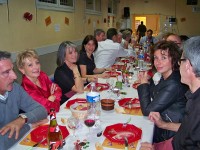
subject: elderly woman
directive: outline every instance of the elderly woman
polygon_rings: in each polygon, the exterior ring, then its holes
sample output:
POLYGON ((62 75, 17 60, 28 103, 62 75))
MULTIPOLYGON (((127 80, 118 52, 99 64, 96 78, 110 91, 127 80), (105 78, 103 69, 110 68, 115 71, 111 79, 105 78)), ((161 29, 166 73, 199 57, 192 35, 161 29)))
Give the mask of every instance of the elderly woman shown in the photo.
POLYGON ((51 81, 45 73, 41 71, 40 66, 39 58, 37 54, 34 50, 29 49, 22 52, 18 55, 16 63, 18 68, 23 75, 22 80, 22 86, 32 98, 44 106, 47 110, 49 113, 51 108, 56 108, 54 109, 58 112, 60 108, 60 102, 62 93, 60 87, 51 81))
MULTIPOLYGON (((153 79, 148 80, 149 78, 147 72, 143 73, 141 72, 138 76, 140 84, 137 89, 141 106, 142 111, 145 116, 148 116, 151 111, 160 112, 162 119, 168 122, 181 122, 184 112, 186 100, 184 95, 188 88, 188 87, 182 84, 180 80, 180 75, 178 61, 181 56, 178 46, 173 42, 161 41, 154 46, 152 50, 152 61, 155 68, 157 72, 161 74, 159 82, 154 82, 153 79)), ((154 133, 154 142, 160 142, 169 139, 176 133, 168 130, 160 129, 156 126, 154 133)))
POLYGON ((76 47, 76 45, 69 41, 65 41, 60 44, 57 55, 57 64, 58 66, 55 71, 54 77, 55 83, 56 83, 61 87, 62 91, 62 97, 61 104, 65 102, 67 100, 75 93, 83 93, 84 91, 84 84, 80 74, 80 69, 78 65, 76 64, 78 57, 78 53, 76 47))
POLYGON ((80 55, 78 62, 79 66, 80 64, 81 73, 82 77, 87 77, 85 78, 91 77, 100 78, 104 78, 109 77, 109 74, 108 74, 103 71, 110 70, 109 68, 96 68, 96 66, 94 60, 93 52, 97 50, 98 45, 97 41, 94 36, 90 35, 87 35, 84 39, 82 43, 82 48, 80 54, 80 55))

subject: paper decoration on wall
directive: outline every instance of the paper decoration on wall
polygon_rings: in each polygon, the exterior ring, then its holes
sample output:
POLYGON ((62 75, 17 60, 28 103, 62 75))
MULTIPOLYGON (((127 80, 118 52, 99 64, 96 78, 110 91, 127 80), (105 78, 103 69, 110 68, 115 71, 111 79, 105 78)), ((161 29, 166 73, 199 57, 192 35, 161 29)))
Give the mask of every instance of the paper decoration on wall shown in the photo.
POLYGON ((65 17, 65 24, 68 25, 69 25, 69 18, 65 17))
POLYGON ((23 16, 23 18, 27 21, 31 21, 33 17, 33 15, 29 12, 25 12, 23 16))
POLYGON ((91 23, 91 19, 88 19, 88 24, 90 24, 91 23))
POLYGON ((186 20, 186 18, 184 17, 180 19, 182 21, 180 22, 185 22, 186 20))
POLYGON ((45 21, 46 26, 50 25, 52 22, 51 21, 51 17, 50 16, 46 18, 45 21))
POLYGON ((101 21, 97 20, 97 24, 101 23, 99 22, 101 21))

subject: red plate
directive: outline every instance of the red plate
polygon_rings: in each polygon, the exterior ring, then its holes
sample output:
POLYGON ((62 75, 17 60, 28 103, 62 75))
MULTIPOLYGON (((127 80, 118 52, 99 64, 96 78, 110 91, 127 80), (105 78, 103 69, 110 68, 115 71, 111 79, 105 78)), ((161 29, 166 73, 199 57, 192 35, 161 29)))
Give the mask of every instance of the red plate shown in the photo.
POLYGON ((125 63, 129 63, 129 59, 122 59, 121 62, 125 63))
POLYGON ((123 70, 124 69, 124 65, 120 65, 116 64, 111 67, 118 70, 123 70))
POLYGON ((119 144, 124 144, 124 138, 125 136, 128 140, 128 142, 129 144, 140 139, 141 139, 142 131, 142 130, 131 124, 128 124, 124 127, 122 123, 117 123, 119 124, 110 125, 112 126, 107 126, 103 134, 104 136, 112 142, 121 143, 119 144))
MULTIPOLYGON (((97 90, 98 91, 108 90, 109 89, 109 85, 107 84, 99 83, 95 83, 97 90)), ((90 89, 91 84, 90 84, 86 87, 90 89)))
POLYGON ((105 73, 111 74, 110 75, 110 77, 115 77, 119 75, 121 75, 121 73, 119 72, 113 72, 109 71, 105 73))
POLYGON ((138 89, 136 88, 138 87, 140 83, 133 83, 132 86, 134 89, 138 89))
POLYGON ((79 103, 86 103, 87 102, 86 99, 82 98, 75 98, 77 99, 70 100, 67 102, 66 107, 67 108, 69 109, 71 105, 72 105, 76 102, 79 103))
POLYGON ((128 102, 132 101, 131 102, 132 106, 131 108, 140 108, 140 103, 138 98, 133 98, 135 99, 131 98, 125 98, 118 101, 119 106, 123 107, 128 108, 128 102))
MULTIPOLYGON (((41 141, 42 139, 47 137, 48 131, 48 129, 49 125, 42 125, 44 126, 40 126, 35 129, 32 131, 31 131, 30 135, 31 133, 31 139, 32 141, 37 143, 41 141)), ((69 133, 67 129, 66 126, 59 126, 63 136, 63 140, 64 139, 69 135, 69 133)), ((41 143, 44 145, 48 144, 47 143, 47 140, 46 139, 45 141, 41 143)))

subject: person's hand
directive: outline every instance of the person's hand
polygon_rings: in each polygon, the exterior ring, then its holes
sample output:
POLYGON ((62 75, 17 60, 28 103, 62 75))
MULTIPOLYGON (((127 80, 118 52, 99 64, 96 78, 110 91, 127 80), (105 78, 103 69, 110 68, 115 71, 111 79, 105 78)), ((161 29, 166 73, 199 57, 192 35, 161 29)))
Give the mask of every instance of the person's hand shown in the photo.
POLYGON ((105 72, 101 74, 101 77, 104 78, 109 78, 110 76, 111 75, 105 72))
POLYGON ((54 102, 56 98, 56 96, 52 95, 48 97, 48 100, 52 102, 54 102))
POLYGON ((138 76, 138 80, 140 84, 148 83, 149 75, 148 77, 147 71, 139 71, 138 76))
POLYGON ((88 81, 91 82, 96 82, 94 83, 98 82, 98 78, 94 77, 90 77, 89 79, 88 77, 88 81))
POLYGON ((8 138, 12 138, 12 137, 14 134, 15 132, 15 139, 18 139, 19 134, 20 130, 23 126, 25 123, 25 119, 24 119, 20 117, 18 117, 18 118, 4 126, 4 127, 0 129, 0 133, 2 136, 6 134, 8 132, 10 132, 8 136, 8 138))
POLYGON ((155 150, 154 146, 150 143, 146 142, 142 142, 141 145, 140 150, 155 150))
POLYGON ((45 119, 44 119, 34 123, 32 123, 32 128, 35 128, 41 125, 48 123, 49 120, 47 118, 45 119))
POLYGON ((54 84, 53 82, 50 88, 50 92, 52 96, 57 89, 55 82, 54 84))
POLYGON ((162 119, 159 112, 150 112, 149 117, 150 120, 155 123, 157 127, 162 128, 163 128, 163 127, 165 123, 162 119))

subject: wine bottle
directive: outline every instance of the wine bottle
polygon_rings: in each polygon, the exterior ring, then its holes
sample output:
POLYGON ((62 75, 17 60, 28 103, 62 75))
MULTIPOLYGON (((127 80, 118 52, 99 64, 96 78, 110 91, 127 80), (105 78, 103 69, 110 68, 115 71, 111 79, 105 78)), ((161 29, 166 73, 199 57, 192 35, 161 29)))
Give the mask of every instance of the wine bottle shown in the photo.
POLYGON ((57 123, 55 110, 56 109, 52 108, 50 110, 50 123, 48 133, 48 150, 52 150, 59 149, 59 150, 63 148, 63 137, 60 129, 57 123))

